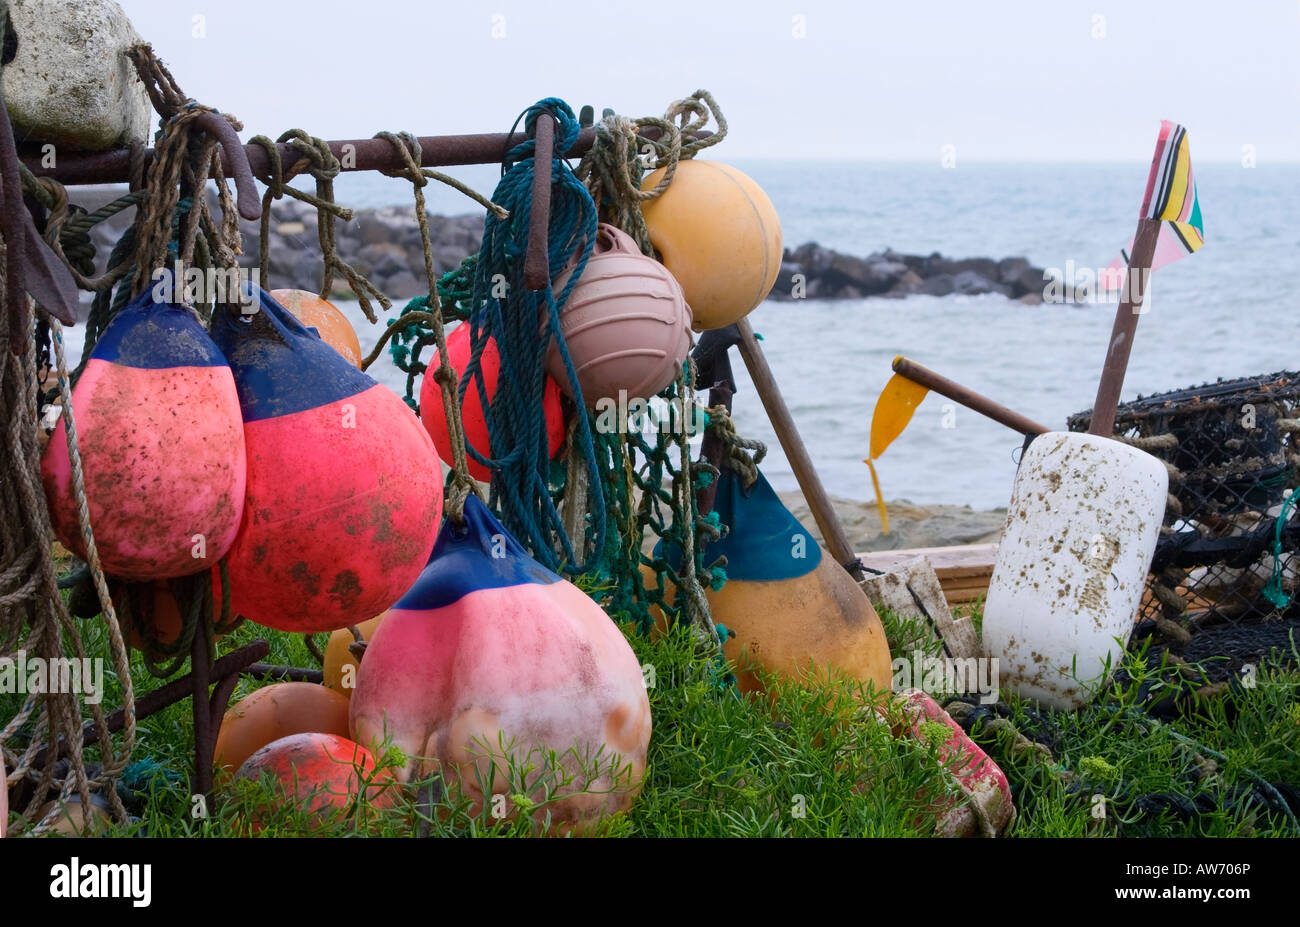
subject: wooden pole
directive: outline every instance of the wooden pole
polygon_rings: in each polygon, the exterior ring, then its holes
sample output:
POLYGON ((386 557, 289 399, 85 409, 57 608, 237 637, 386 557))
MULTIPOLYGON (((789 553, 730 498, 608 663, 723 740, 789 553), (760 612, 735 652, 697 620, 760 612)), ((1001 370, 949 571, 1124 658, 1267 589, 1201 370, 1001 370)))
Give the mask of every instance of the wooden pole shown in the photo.
POLYGON ((1113 437, 1114 423, 1134 337, 1143 302, 1145 288, 1160 230, 1160 220, 1144 218, 1139 221, 1126 277, 1124 289, 1113 327, 1089 427, 1089 434, 1113 437))
POLYGON ((1041 435, 1052 430, 957 383, 903 356, 898 356, 893 360, 892 369, 899 375, 959 403, 992 420, 1022 434, 1041 435))
POLYGON ((747 318, 735 324, 740 334, 739 348, 752 380, 830 553, 858 581, 864 579, 865 575, 821 482, 747 318))

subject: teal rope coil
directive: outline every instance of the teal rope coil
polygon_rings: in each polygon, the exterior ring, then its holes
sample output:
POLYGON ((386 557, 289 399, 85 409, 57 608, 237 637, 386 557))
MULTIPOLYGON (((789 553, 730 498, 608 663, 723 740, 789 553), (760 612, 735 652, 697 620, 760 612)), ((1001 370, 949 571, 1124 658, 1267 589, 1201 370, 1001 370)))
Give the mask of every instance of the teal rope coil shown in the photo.
POLYGON ((501 512, 504 524, 546 567, 576 575, 588 569, 585 538, 569 539, 550 491, 551 465, 543 403, 546 384, 546 359, 553 342, 573 386, 578 424, 569 453, 582 455, 589 483, 588 500, 592 555, 599 559, 606 543, 606 507, 597 455, 581 389, 560 328, 560 313, 585 269, 596 239, 598 215, 590 194, 561 157, 553 157, 549 166, 538 167, 534 161, 536 120, 547 113, 556 121, 555 153, 562 154, 575 144, 580 128, 571 108, 560 99, 546 98, 523 113, 526 141, 509 150, 492 201, 509 210, 507 219, 488 213, 482 244, 473 269, 470 326, 471 358, 460 378, 460 396, 474 388, 486 413, 493 458, 489 459, 476 448, 467 448, 474 459, 492 470, 490 503, 501 512), (558 297, 549 286, 534 293, 524 283, 533 178, 536 169, 550 170, 551 208, 547 247, 549 281, 573 269, 558 297), (482 352, 494 340, 501 361, 496 393, 490 404, 481 369, 482 352))

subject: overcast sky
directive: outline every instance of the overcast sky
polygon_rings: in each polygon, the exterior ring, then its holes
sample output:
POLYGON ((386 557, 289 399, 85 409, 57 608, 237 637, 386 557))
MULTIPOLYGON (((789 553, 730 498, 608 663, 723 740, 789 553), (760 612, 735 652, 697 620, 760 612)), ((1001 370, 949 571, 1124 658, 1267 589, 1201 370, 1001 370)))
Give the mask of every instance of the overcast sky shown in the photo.
POLYGON ((702 0, 487 0, 314 0, 120 0, 136 28, 166 61, 186 94, 242 118, 247 136, 298 127, 327 138, 369 137, 382 128, 434 134, 507 130, 520 110, 543 96, 561 96, 577 110, 585 102, 633 116, 661 114, 666 104, 701 87, 713 91, 731 124, 730 157, 938 159, 946 143, 963 159, 1057 160, 1147 158, 1161 117, 1187 125, 1197 160, 1239 160, 1249 144, 1260 162, 1300 159, 1300 0, 914 0, 706 2, 702 0))

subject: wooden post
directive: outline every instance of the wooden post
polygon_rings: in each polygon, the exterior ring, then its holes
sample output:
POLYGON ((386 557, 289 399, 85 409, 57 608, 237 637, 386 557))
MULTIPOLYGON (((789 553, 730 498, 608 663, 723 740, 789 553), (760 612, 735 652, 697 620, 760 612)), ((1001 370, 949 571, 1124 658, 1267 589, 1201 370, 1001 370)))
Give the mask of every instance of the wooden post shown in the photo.
POLYGON ((813 465, 748 320, 742 318, 736 325, 741 336, 739 348, 756 389, 830 553, 857 581, 861 581, 865 575, 813 465))
POLYGON ((1145 288, 1160 230, 1160 220, 1143 218, 1139 222, 1126 276, 1124 289, 1111 334, 1106 357, 1090 422, 1089 434, 1112 437, 1122 387, 1143 301, 1145 288))
POLYGON ((893 360, 892 369, 901 376, 957 402, 978 413, 1021 434, 1041 435, 1052 430, 965 387, 905 357, 899 356, 893 360))

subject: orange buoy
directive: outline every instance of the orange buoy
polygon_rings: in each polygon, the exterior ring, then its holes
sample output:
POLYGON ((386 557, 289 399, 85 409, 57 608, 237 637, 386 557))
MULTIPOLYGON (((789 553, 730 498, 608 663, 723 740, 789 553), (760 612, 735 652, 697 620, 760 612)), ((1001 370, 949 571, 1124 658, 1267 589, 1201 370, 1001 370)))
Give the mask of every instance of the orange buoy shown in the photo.
MULTIPOLYGON (((783 254, 782 235, 777 212, 763 190, 748 176, 731 166, 713 161, 685 160, 678 163, 674 177, 663 194, 642 206, 650 237, 663 262, 681 284, 693 314, 693 326, 696 332, 724 327, 744 317, 764 300, 776 282, 783 254)), ((666 169, 660 168, 642 180, 642 190, 654 189, 666 169)))
MULTIPOLYGON (((122 623, 122 629, 127 645, 137 650, 146 651, 153 644, 167 646, 176 644, 184 625, 179 604, 167 580, 155 580, 135 587, 124 584, 110 583, 110 593, 119 610, 119 618, 123 612, 128 619, 122 623), (124 610, 121 603, 128 605, 124 610)), ((219 565, 212 568, 213 620, 218 621, 221 615, 222 597, 219 565)))
MULTIPOLYGON (((676 379, 691 345, 692 314, 679 283, 663 264, 642 254, 633 239, 615 226, 601 223, 592 254, 576 286, 571 291, 560 316, 560 326, 586 405, 593 408, 602 400, 615 402, 653 397, 676 379)), ((574 396, 560 352, 553 341, 547 357, 547 371, 567 396, 574 396)), ((557 277, 552 288, 559 295, 570 277, 567 272, 557 277)))
MULTIPOLYGON (((723 654, 735 664, 738 688, 743 692, 761 691, 761 671, 799 680, 810 674, 823 680, 839 674, 875 686, 876 692, 889 693, 892 681, 892 660, 882 624, 868 597, 843 568, 833 561, 780 501, 760 471, 757 482, 746 491, 738 475, 724 467, 719 477, 714 510, 730 532, 706 548, 706 560, 726 556, 726 581, 721 590, 705 589, 713 620, 729 631, 723 654)), ((680 552, 671 548, 663 552, 670 565, 680 563, 680 552)), ((675 598, 675 588, 668 586, 670 604, 675 598)))
MULTIPOLYGON (((359 662, 350 649, 355 639, 349 627, 332 632, 324 653, 323 667, 324 685, 350 699, 355 688, 359 662)), ((384 613, 355 626, 363 641, 369 642, 388 613, 384 613)))
MULTIPOLYGON (((262 747, 243 763, 236 774, 236 779, 259 781, 265 772, 285 793, 284 800, 290 804, 303 806, 316 821, 323 823, 348 809, 356 799, 363 797, 376 806, 384 806, 392 797, 393 780, 390 771, 380 767, 372 752, 344 736, 328 733, 313 732, 295 734, 280 738, 262 747)), ((254 813, 253 829, 257 830, 268 813, 266 808, 254 813)))
POLYGON ((347 737, 349 733, 347 698, 320 684, 293 681, 272 684, 258 689, 229 708, 223 717, 214 752, 215 767, 232 773, 238 770, 247 759, 267 744, 293 734, 324 733, 347 737))
POLYGON ((277 289, 270 292, 271 297, 279 302, 307 327, 316 329, 321 338, 355 366, 360 368, 363 360, 358 337, 355 330, 342 311, 329 301, 310 291, 297 289, 277 289))

